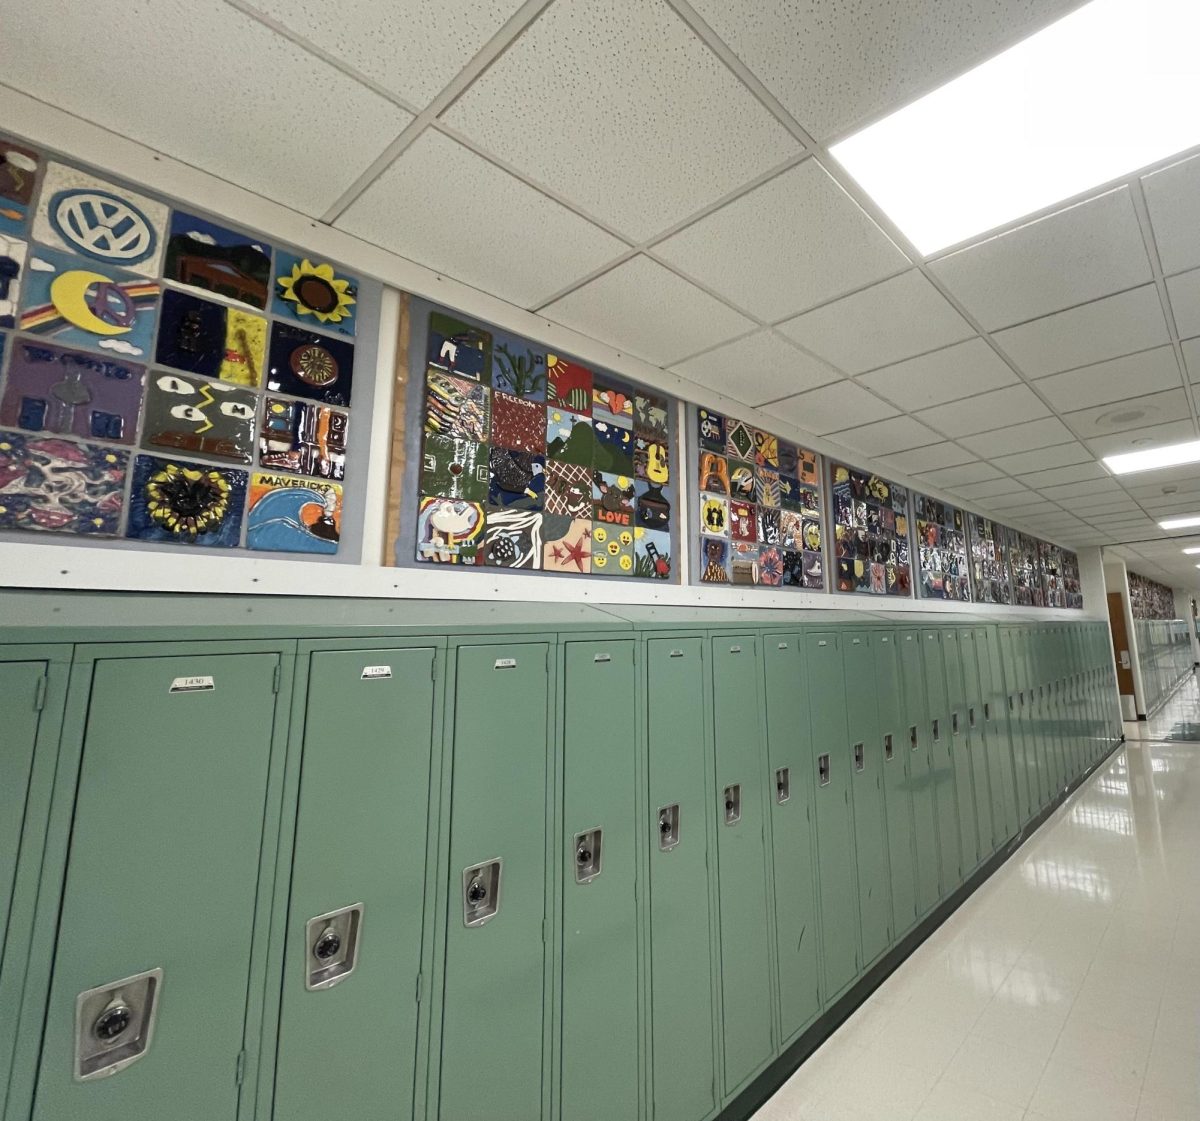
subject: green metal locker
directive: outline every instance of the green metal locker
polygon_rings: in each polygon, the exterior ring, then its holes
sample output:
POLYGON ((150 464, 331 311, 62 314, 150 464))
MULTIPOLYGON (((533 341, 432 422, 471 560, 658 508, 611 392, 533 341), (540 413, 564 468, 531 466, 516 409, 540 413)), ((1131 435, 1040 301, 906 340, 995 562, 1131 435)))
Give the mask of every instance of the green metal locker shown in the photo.
POLYGON ((255 929, 265 808, 276 720, 276 686, 282 661, 277 653, 222 654, 178 649, 176 656, 102 658, 94 663, 34 1119, 38 1121, 125 1121, 186 1115, 212 1121, 238 1117, 241 1079, 255 1058, 255 1040, 246 1034, 255 929))
POLYGON ((731 1095, 773 1055, 773 1025, 765 830, 766 793, 765 738, 758 693, 762 672, 758 657, 758 638, 752 634, 717 636, 711 640, 717 809, 717 838, 725 1097, 731 1095))
POLYGON ((650 901, 653 1116, 656 1121, 694 1121, 709 1116, 717 1104, 712 918, 708 863, 713 802, 708 781, 706 674, 703 638, 655 638, 646 641, 649 709, 648 735, 650 810, 652 816, 650 901))
POLYGON ((641 832, 637 801, 635 683, 635 643, 630 639, 566 642, 563 723, 564 846, 562 938, 561 1116, 576 1121, 638 1121, 640 1107, 639 970, 636 888, 641 832), (607 704, 605 698, 619 698, 631 703, 607 704))
POLYGON ((896 633, 901 672, 903 735, 901 749, 906 752, 908 777, 912 793, 916 893, 918 916, 926 915, 937 903, 940 895, 937 808, 933 767, 927 693, 925 687, 921 632, 917 630, 901 630, 896 633))
MULTIPOLYGON (((0 787, 0 977, 3 973, 6 955, 8 923, 25 820, 26 808, 43 701, 46 689, 48 666, 44 660, 23 662, 0 662, 0 695, 5 701, 4 731, 0 741, 0 773, 4 774, 0 787)), ((0 1073, 8 1073, 1 1065, 0 1073)))
POLYGON ((1000 627, 1000 637, 1010 737, 1012 741, 1019 817, 1022 825, 1031 819, 1039 803, 1036 756, 1028 721, 1024 697, 1025 686, 1022 666, 1019 654, 1018 627, 1000 627))
POLYGON ((362 1118, 405 1116, 413 1110, 424 909, 431 754, 434 731, 435 649, 422 648, 314 651, 310 658, 276 1075, 274 1117, 279 1121, 322 1121, 343 1111, 349 1101, 362 1118))
POLYGON ((883 786, 884 753, 876 700, 878 690, 870 630, 849 626, 843 631, 842 638, 847 696, 853 689, 854 701, 847 704, 847 727, 850 746, 845 765, 850 769, 863 965, 868 966, 886 950, 891 941, 891 892, 883 786))
POLYGON ((961 656, 965 698, 965 713, 960 719, 968 742, 978 833, 977 840, 979 859, 983 860, 994 851, 996 840, 993 822, 994 806, 988 766, 988 753, 990 748, 983 711, 984 702, 977 634, 973 628, 965 627, 960 631, 959 648, 961 656))
POLYGON ((812 781, 813 758, 804 681, 802 646, 798 634, 770 635, 763 636, 766 705, 768 768, 774 787, 770 818, 781 1035, 785 1047, 816 1017, 821 1007, 815 877, 816 851, 812 817, 812 781))
POLYGON ((511 642, 456 648, 448 897, 442 1023, 439 1118, 450 1121, 486 1114, 492 1121, 533 1121, 543 1114, 546 879, 548 729, 544 715, 550 710, 549 647, 545 642, 511 642))
POLYGON ((938 828, 939 860, 939 897, 945 897, 962 882, 962 866, 960 848, 958 802, 953 755, 953 744, 941 633, 936 630, 928 629, 921 632, 922 657, 928 702, 928 728, 930 739, 931 769, 934 781, 938 828))
POLYGON ((997 845, 1001 845, 1016 834, 1019 826, 1013 763, 1013 750, 1004 685, 998 627, 991 626, 977 630, 976 647, 980 662, 980 675, 984 693, 984 726, 987 742, 987 755, 993 806, 993 825, 997 845))
POLYGON ((879 739, 881 750, 892 902, 893 932, 897 938, 913 926, 918 916, 913 821, 913 794, 909 770, 911 753, 904 717, 900 664, 897 652, 897 631, 875 630, 870 636, 874 656, 873 677, 877 691, 879 739))
POLYGON ((947 698, 950 711, 949 733, 950 751, 953 762, 955 795, 957 802, 959 828, 960 880, 971 873, 979 864, 978 818, 973 783, 972 743, 968 732, 967 703, 964 682, 964 651, 959 628, 945 628, 942 633, 942 646, 947 684, 947 698))
POLYGON ((839 995, 855 979, 859 971, 859 928, 856 871, 846 716, 847 696, 839 635, 834 632, 805 633, 805 660, 807 669, 810 724, 812 734, 817 832, 818 878, 823 954, 823 990, 827 1003, 839 995))

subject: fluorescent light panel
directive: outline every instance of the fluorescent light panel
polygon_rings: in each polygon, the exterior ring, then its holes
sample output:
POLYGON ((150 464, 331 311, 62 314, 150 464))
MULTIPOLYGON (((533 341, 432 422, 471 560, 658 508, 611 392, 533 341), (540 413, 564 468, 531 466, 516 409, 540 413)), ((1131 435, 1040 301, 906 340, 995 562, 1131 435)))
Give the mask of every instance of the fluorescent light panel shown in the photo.
POLYGON ((1112 474, 1120 475, 1200 462, 1200 440, 1138 451, 1111 455, 1103 457, 1102 461, 1112 474))
POLYGON ((1158 523, 1160 527, 1165 530, 1169 530, 1192 527, 1200 524, 1200 515, 1163 520, 1158 523))
POLYGON ((1134 171, 1200 143, 1200 5, 1194 0, 1096 0, 929 94, 830 148, 832 153, 923 254, 928 255, 1134 171))
POLYGON ((1200 547, 1184 548, 1182 552, 1187 555, 1193 555, 1200 554, 1200 547))

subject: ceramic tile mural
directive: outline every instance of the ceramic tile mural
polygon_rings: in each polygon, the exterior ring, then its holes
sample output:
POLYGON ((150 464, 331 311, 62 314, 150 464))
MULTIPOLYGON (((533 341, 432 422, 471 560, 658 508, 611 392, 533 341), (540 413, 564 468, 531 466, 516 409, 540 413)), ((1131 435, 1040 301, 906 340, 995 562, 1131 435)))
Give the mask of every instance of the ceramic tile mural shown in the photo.
POLYGON ((878 476, 839 464, 831 464, 837 591, 879 595, 912 596, 912 570, 908 529, 908 493, 906 489, 878 476))
POLYGON ((1063 549, 1061 553, 1062 575, 1066 607, 1072 609, 1083 609, 1083 598, 1078 557, 1075 552, 1063 549))
POLYGON ((1062 552, 1059 547, 1048 542, 1039 541, 1039 559, 1042 576, 1043 606, 1061 608, 1066 606, 1061 567, 1062 563, 1062 552))
POLYGON ((919 597, 969 602, 972 598, 967 553, 965 514, 961 509, 924 495, 913 494, 913 507, 918 555, 919 597))
POLYGON ((1010 540, 1010 563, 1014 604, 1018 606, 1044 606, 1044 597, 1040 566, 1040 543, 1037 539, 1013 530, 1010 540))
POLYGON ((820 456, 769 433, 701 406, 696 412, 697 458, 695 485, 699 493, 699 570, 701 583, 785 586, 821 591, 826 588, 822 541, 820 456))
POLYGON ((1012 604, 1012 590, 1009 567, 1008 546, 1010 530, 978 514, 968 514, 973 585, 976 601, 991 604, 1012 604))
MULTIPOLYGON (((340 542, 361 281, 326 259, 166 202, 0 136, 0 528, 281 553, 336 554, 340 542)), ((447 447, 429 447, 441 478, 453 479, 469 450, 451 438, 447 447)), ((483 370, 483 356, 472 366, 469 339, 449 339, 447 352, 462 350, 462 372, 483 370)), ((452 496, 488 496, 486 445, 481 489, 444 487, 452 496)))
POLYGON ((534 570, 559 574, 661 579, 673 577, 670 402, 664 397, 565 358, 532 341, 464 321, 449 311, 430 311, 422 368, 414 373, 413 383, 424 387, 419 400, 422 441, 418 479, 416 558, 417 562, 534 570))
POLYGON ((1128 577, 1131 613, 1134 619, 1176 619, 1173 589, 1129 570, 1128 577))

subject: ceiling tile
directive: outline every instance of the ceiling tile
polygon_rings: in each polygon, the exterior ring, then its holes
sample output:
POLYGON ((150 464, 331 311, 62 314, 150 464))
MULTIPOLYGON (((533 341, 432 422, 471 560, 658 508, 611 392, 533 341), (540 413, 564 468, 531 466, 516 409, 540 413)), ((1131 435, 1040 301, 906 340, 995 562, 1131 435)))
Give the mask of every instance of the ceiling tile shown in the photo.
POLYGON ((796 3, 792 0, 692 0, 692 6, 805 127, 823 140, 845 132, 867 117, 906 103, 1028 35, 1077 6, 1078 0, 958 0, 950 6, 937 0, 858 0, 854 3, 796 3))
POLYGON ((1157 348, 1039 379, 1036 388, 1056 410, 1076 409, 1118 401, 1147 393, 1177 387, 1181 381, 1178 362, 1171 345, 1157 348))
POLYGON ((1031 487, 1038 488, 1096 478, 1110 478, 1109 474, 1101 464, 1091 461, 1091 462, 1022 474, 1018 476, 1022 482, 1031 487))
POLYGON ((1022 495, 1032 493, 1019 482, 1009 478, 1001 478, 963 485, 954 488, 954 493, 971 500, 984 499, 990 499, 1005 496, 1022 495))
POLYGON ((852 382, 843 381, 773 403, 764 411, 797 426, 806 432, 819 436, 845 429, 848 423, 869 423, 898 414, 897 410, 852 382))
POLYGON ((965 339, 975 333, 966 321, 919 270, 914 269, 792 319, 779 327, 783 332, 850 374, 867 371, 965 339))
POLYGON ((992 458, 993 464, 1010 475, 1017 475, 1091 461, 1094 457, 1082 444, 1074 441, 1064 444, 992 458))
POLYGON ((841 375, 820 361, 802 352, 770 331, 764 330, 721 346, 677 365, 673 372, 749 405, 756 405, 839 380, 841 375))
POLYGON ((1120 484, 1114 479, 1102 479, 1088 480, 1061 485, 1042 487, 1039 492, 1055 501, 1063 501, 1067 506, 1071 504, 1065 500, 1080 496, 1116 494, 1122 494, 1120 484))
POLYGON ((1030 377, 1038 377, 1147 349, 1170 341, 1156 287, 1151 284, 996 333, 995 340, 1030 377))
POLYGON ((1176 487, 1176 493, 1200 493, 1200 465, 1191 464, 1173 468, 1167 468, 1137 475, 1126 476, 1124 484, 1126 490, 1135 497, 1156 497, 1162 494, 1164 486, 1176 487))
POLYGON ((920 473, 920 482, 933 486, 949 488, 999 478, 1002 474, 989 464, 978 462, 920 473))
POLYGON ((1058 510, 1044 496, 1031 492, 1006 494, 995 498, 988 504, 992 508, 1000 512, 1010 511, 1052 508, 1058 510))
POLYGON ((649 258, 637 256, 542 309, 541 315, 658 365, 668 367, 689 355, 747 331, 753 323, 649 258))
POLYGON ((909 411, 946 403, 1016 383, 1019 378, 983 339, 977 337, 861 376, 859 382, 909 411))
POLYGON ((1200 339, 1190 339, 1181 344, 1182 351, 1190 382, 1200 382, 1200 339))
POLYGON ((1179 338, 1189 338, 1200 334, 1200 268, 1169 278, 1166 283, 1179 338))
POLYGON ((5 10, 3 25, 3 81, 41 100, 308 215, 321 216, 412 120, 412 115, 221 0, 176 0, 150 5, 110 5, 103 12, 74 0, 46 0, 5 10), (303 108, 304 98, 318 90, 321 108, 303 108))
POLYGON ((1094 520, 1097 511, 1101 511, 1103 517, 1128 517, 1133 518, 1144 517, 1144 513, 1139 504, 1124 495, 1104 492, 1094 495, 1075 495, 1062 500, 1072 511, 1082 516, 1089 516, 1094 520))
POLYGON ((829 438, 845 447, 861 452, 870 457, 879 457, 936 443, 939 439, 938 435, 909 416, 901 416, 831 434, 829 438))
POLYGON ((1085 439, 1192 417, 1191 408, 1183 389, 1174 389, 1096 407, 1062 414, 1063 419, 1080 437, 1085 439))
POLYGON ((754 189, 654 246, 654 255, 764 321, 776 321, 862 285, 872 283, 906 265, 908 260, 884 233, 814 159, 810 159, 754 189))
POLYGON ((433 99, 521 6, 520 0, 440 0, 435 4, 395 6, 372 0, 342 0, 334 9, 322 4, 297 3, 293 0, 244 0, 248 4, 313 43, 387 90, 421 107, 433 99))
POLYGON ((1013 386, 919 412, 918 418, 950 437, 967 435, 1049 416, 1050 411, 1027 386, 1022 384, 1013 386))
POLYGON ((931 268, 986 330, 993 330, 1075 306, 1153 280, 1150 264, 1128 186, 1089 200, 963 249, 932 263, 931 268))
POLYGON ((579 0, 557 0, 452 106, 442 119, 538 182, 639 241, 681 221, 799 152, 801 146, 662 0, 612 5, 579 0))
POLYGON ((1142 184, 1162 267, 1167 275, 1200 265, 1200 157, 1193 157, 1143 177, 1142 184))
POLYGON ((611 235, 446 136, 428 129, 364 192, 336 223, 338 227, 444 274, 526 308, 535 307, 552 294, 618 256, 627 247, 611 235))
POLYGON ((959 442, 976 453, 987 458, 994 458, 1028 450, 1041 448, 1073 440, 1073 435, 1061 421, 1053 416, 1044 419, 963 438, 959 442))
POLYGON ((1196 430, 1191 420, 1177 420, 1153 426, 1087 438, 1086 444, 1098 458, 1153 446, 1166 445, 1196 439, 1196 430))
POLYGON ((895 465, 895 469, 902 474, 913 474, 973 462, 977 457, 951 441, 932 445, 894 454, 888 457, 891 464, 895 465))

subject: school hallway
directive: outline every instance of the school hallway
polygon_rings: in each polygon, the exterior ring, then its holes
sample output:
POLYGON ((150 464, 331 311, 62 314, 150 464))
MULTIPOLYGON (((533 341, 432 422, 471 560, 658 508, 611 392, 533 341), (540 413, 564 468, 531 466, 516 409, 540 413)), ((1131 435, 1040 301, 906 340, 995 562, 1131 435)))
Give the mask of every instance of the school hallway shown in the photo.
POLYGON ((941 928, 907 959, 754 1116, 756 1121, 1189 1121, 1200 1116, 1200 692, 1193 674, 1149 721, 1124 724, 1126 742, 941 928))

